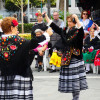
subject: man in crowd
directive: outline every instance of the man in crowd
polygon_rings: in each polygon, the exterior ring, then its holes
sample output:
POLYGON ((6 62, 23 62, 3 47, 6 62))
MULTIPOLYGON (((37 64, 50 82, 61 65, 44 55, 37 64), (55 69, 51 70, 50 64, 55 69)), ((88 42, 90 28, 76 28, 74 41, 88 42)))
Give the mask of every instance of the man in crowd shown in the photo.
POLYGON ((28 23, 28 16, 27 18, 26 13, 23 13, 23 19, 24 23, 28 23))
MULTIPOLYGON (((59 19, 59 12, 58 11, 54 11, 53 14, 53 22, 57 25, 62 28, 64 28, 64 24, 63 20, 59 19)), ((52 45, 52 48, 54 46, 57 41, 61 38, 58 34, 54 32, 52 36, 50 37, 50 41, 52 45)), ((53 65, 51 66, 52 70, 51 68, 50 73, 55 72, 56 72, 56 66, 53 65)), ((50 55, 52 55, 52 51, 55 51, 51 49, 50 51, 50 55)))

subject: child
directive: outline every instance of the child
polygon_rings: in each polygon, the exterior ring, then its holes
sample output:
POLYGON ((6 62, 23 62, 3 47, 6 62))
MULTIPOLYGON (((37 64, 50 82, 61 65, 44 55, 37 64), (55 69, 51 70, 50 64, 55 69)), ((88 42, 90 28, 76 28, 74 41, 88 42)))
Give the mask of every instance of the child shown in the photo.
POLYGON ((52 70, 50 70, 50 73, 55 72, 56 72, 56 69, 54 68, 59 67, 61 66, 61 56, 58 56, 58 52, 60 51, 58 51, 55 49, 54 48, 52 55, 50 59, 50 63, 49 61, 50 65, 52 65, 52 70), (55 66, 56 66, 57 67, 55 67, 55 66))
POLYGON ((94 59, 96 54, 96 50, 100 48, 99 44, 100 45, 98 42, 99 40, 98 36, 95 36, 94 32, 95 34, 95 29, 91 27, 89 31, 90 35, 86 37, 84 44, 84 49, 85 53, 83 53, 83 58, 85 62, 86 69, 86 73, 90 73, 90 65, 91 65, 93 69, 94 65, 93 62, 94 64, 94 59))

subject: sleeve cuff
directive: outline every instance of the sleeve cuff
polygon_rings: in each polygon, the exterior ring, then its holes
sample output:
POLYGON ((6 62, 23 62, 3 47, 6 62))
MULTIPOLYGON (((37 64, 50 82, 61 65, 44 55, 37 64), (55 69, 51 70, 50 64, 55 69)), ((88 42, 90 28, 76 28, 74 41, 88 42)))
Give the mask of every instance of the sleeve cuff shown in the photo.
POLYGON ((80 29, 82 26, 83 28, 82 23, 80 27, 78 27, 76 23, 76 28, 80 29))
POLYGON ((97 36, 100 40, 100 37, 97 33, 97 36))
POLYGON ((50 37, 48 33, 44 32, 43 35, 46 37, 50 37))
POLYGON ((49 26, 50 26, 50 25, 53 21, 51 19, 50 22, 46 25, 49 26))

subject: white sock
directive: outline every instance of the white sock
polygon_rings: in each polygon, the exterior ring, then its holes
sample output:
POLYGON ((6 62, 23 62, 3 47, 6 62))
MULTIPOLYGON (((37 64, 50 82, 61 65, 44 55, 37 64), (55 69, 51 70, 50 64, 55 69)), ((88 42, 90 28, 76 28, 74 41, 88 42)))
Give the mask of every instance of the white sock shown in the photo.
POLYGON ((52 70, 55 70, 56 68, 56 66, 54 65, 52 65, 52 70))
POLYGON ((86 68, 86 72, 90 71, 90 64, 85 64, 86 68))

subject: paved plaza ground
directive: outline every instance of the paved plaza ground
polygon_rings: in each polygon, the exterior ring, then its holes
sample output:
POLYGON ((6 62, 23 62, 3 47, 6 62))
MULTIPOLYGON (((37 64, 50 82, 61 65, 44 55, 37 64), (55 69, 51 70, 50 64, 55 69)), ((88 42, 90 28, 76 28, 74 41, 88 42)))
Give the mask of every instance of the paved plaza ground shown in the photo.
MULTIPOLYGON (((32 70, 34 70, 33 72, 34 78, 33 85, 34 91, 33 95, 34 93, 34 100, 72 100, 72 94, 70 93, 62 93, 58 92, 58 86, 59 72, 54 73, 50 73, 47 71, 48 72, 41 71, 43 72, 37 72, 37 69, 33 68, 33 67, 32 65, 32 70)), ((89 88, 89 89, 82 91, 81 92, 80 96, 80 100, 100 100, 100 73, 99 75, 95 74, 88 74, 87 76, 87 80, 89 88)))

